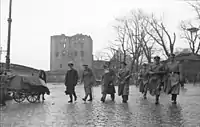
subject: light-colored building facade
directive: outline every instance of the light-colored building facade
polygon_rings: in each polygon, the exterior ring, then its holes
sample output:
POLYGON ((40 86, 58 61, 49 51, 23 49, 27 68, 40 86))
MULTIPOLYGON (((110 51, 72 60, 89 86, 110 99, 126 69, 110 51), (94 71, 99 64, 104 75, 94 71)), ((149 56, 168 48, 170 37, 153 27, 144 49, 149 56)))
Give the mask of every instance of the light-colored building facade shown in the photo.
POLYGON ((51 48, 50 53, 51 51, 50 58, 50 70, 53 71, 66 71, 68 68, 68 63, 69 61, 73 61, 74 64, 76 69, 80 72, 81 71, 83 67, 82 65, 84 64, 88 64, 90 68, 91 66, 92 68, 93 56, 92 54, 93 50, 93 41, 91 37, 86 35, 78 34, 77 34, 73 36, 66 36, 63 34, 61 35, 59 35, 51 36, 51 48))

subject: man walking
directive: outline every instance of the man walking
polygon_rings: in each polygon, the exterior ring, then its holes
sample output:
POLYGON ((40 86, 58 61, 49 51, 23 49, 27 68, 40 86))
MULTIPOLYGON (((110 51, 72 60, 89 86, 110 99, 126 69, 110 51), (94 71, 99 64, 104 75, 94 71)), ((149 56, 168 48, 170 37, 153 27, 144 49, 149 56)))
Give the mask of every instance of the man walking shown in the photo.
POLYGON ((160 58, 159 56, 155 56, 154 59, 154 63, 150 65, 149 71, 148 74, 149 72, 149 77, 148 90, 149 90, 151 95, 154 96, 155 96, 155 104, 159 104, 159 100, 161 88, 162 79, 164 74, 165 74, 165 69, 163 65, 163 64, 160 63, 160 58))
POLYGON ((171 54, 170 57, 170 61, 166 64, 165 69, 167 72, 168 77, 166 82, 165 83, 165 91, 167 94, 171 94, 171 99, 173 104, 176 104, 177 102, 176 103, 177 99, 178 94, 179 96, 180 90, 180 86, 181 88, 180 82, 184 81, 183 80, 183 71, 182 66, 179 62, 175 60, 175 54, 171 54))
POLYGON ((129 94, 129 83, 131 75, 129 69, 127 68, 127 64, 124 62, 120 63, 122 64, 122 68, 119 73, 118 78, 119 82, 118 87, 118 95, 122 97, 122 101, 123 103, 127 103, 129 94))
POLYGON ((82 65, 84 66, 84 69, 82 77, 82 83, 84 83, 85 97, 81 100, 86 101, 88 96, 91 98, 87 101, 92 101, 93 100, 92 95, 92 87, 94 84, 95 80, 94 75, 92 71, 88 66, 89 65, 84 64, 86 65, 82 65))
POLYGON ((115 99, 115 93, 116 93, 114 85, 115 75, 115 73, 111 67, 110 62, 109 62, 105 64, 104 67, 104 73, 102 77, 103 84, 102 85, 102 89, 103 87, 102 92, 102 96, 101 101, 104 102, 105 102, 106 96, 108 94, 112 95, 111 96, 112 101, 116 100, 115 99))
POLYGON ((77 70, 76 70, 72 67, 74 66, 73 62, 70 62, 68 63, 69 69, 66 74, 65 78, 65 82, 66 90, 65 92, 68 96, 69 94, 70 99, 71 100, 67 102, 72 103, 73 101, 73 96, 72 96, 73 94, 76 102, 77 97, 75 91, 75 87, 78 81, 78 74, 77 70))
POLYGON ((146 94, 147 96, 147 86, 149 77, 148 74, 148 65, 144 63, 141 70, 140 71, 140 75, 139 73, 140 78, 139 87, 140 85, 139 89, 139 93, 140 91, 143 95, 144 99, 147 99, 146 94))

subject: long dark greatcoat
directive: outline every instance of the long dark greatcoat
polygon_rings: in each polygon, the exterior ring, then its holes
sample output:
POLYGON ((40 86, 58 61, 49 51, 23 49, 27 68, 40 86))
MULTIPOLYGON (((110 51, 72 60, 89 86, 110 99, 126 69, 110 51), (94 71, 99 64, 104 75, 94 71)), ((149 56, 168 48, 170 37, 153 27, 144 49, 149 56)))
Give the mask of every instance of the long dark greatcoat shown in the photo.
POLYGON ((118 92, 119 97, 120 96, 129 95, 129 86, 130 76, 130 72, 126 67, 125 69, 121 69, 119 73, 119 79, 118 92))
POLYGON ((174 62, 169 62, 167 63, 165 68, 167 72, 167 78, 165 82, 164 89, 164 91, 168 94, 176 94, 178 95, 180 91, 180 86, 181 88, 180 80, 181 82, 183 78, 182 73, 182 67, 180 63, 176 61, 174 62))
POLYGON ((147 86, 149 79, 148 73, 148 69, 143 69, 145 68, 141 69, 140 74, 140 82, 139 86, 140 84, 139 88, 139 92, 144 93, 147 91, 147 86))
POLYGON ((84 70, 82 77, 83 83, 84 81, 84 89, 86 94, 91 94, 92 92, 92 87, 95 81, 95 78, 93 73, 91 69, 88 68, 87 70, 84 70))
POLYGON ((162 65, 164 64, 160 64, 162 63, 157 64, 154 63, 150 65, 149 71, 154 72, 154 73, 149 75, 149 81, 147 87, 148 85, 148 90, 149 90, 151 95, 153 96, 156 95, 160 95, 161 85, 162 80, 164 73, 163 73, 165 70, 164 66, 162 65))
POLYGON ((67 93, 72 94, 74 93, 74 89, 78 81, 78 72, 74 69, 70 69, 72 70, 68 70, 65 77, 65 84, 67 92, 67 93))
POLYGON ((103 83, 102 90, 102 94, 112 94, 116 93, 114 85, 115 73, 112 69, 109 69, 107 73, 103 73, 105 74, 102 76, 103 83))

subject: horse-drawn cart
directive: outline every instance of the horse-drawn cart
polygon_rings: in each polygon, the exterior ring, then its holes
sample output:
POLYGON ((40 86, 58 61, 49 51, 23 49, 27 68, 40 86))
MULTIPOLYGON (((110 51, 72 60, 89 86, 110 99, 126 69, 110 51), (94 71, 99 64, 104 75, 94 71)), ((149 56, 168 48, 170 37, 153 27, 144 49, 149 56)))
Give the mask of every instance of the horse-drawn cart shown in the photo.
POLYGON ((32 76, 20 76, 16 75, 16 76, 5 77, 6 81, 5 79, 6 83, 7 91, 12 93, 12 96, 15 101, 19 103, 23 102, 26 98, 30 103, 34 103, 38 100, 41 93, 41 89, 47 89, 48 91, 48 88, 41 83, 38 77, 32 76))

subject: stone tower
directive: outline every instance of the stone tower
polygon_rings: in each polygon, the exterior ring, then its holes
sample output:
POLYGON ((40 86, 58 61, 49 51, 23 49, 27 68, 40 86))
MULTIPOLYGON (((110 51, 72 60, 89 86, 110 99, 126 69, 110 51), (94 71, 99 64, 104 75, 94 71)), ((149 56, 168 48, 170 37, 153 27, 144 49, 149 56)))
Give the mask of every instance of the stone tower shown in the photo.
POLYGON ((66 71, 68 68, 68 63, 69 61, 73 61, 76 69, 79 71, 82 70, 82 65, 84 64, 88 64, 90 68, 91 66, 92 68, 93 54, 92 56, 93 48, 93 41, 91 37, 86 35, 78 34, 77 34, 73 36, 66 36, 63 34, 61 35, 59 35, 51 36, 51 41, 50 60, 50 70, 53 71, 66 71))

